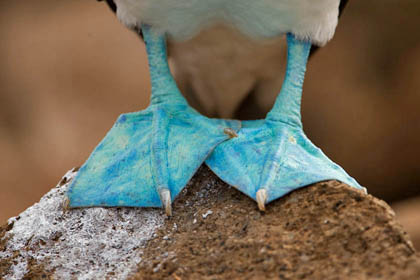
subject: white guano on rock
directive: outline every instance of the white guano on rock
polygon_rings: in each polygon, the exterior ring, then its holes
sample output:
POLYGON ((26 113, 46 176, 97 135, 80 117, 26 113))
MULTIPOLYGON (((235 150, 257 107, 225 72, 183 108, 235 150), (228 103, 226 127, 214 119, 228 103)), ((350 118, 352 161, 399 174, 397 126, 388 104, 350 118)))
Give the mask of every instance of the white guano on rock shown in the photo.
POLYGON ((14 252, 19 252, 18 262, 13 265, 8 272, 5 279, 21 279, 28 271, 28 264, 31 259, 43 266, 46 271, 53 272, 56 279, 124 279, 134 272, 142 259, 142 249, 158 228, 163 225, 165 217, 160 209, 110 208, 88 208, 63 211, 63 207, 69 183, 78 172, 71 170, 64 176, 61 184, 51 190, 37 203, 27 209, 17 217, 9 219, 8 224, 14 223, 12 229, 3 237, 7 239, 6 250, 0 253, 0 258, 12 257, 14 252))

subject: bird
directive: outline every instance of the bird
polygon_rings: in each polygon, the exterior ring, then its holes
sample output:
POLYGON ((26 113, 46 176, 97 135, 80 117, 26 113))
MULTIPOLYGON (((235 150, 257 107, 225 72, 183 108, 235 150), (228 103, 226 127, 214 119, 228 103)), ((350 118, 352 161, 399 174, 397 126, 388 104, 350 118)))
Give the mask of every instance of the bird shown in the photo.
POLYGON ((122 114, 79 171, 68 191, 69 206, 74 208, 97 206, 163 207, 168 216, 172 215, 172 203, 203 162, 219 177, 256 201, 259 209, 265 211, 266 205, 292 191, 316 182, 336 179, 356 188, 366 190, 311 142, 303 132, 300 111, 303 84, 308 58, 332 39, 340 16, 348 0, 211 0, 106 0, 108 5, 122 23, 141 37, 145 43, 151 79, 151 99, 149 107, 142 111, 122 114), (247 117, 239 119, 244 112, 247 117), (170 70, 168 59, 172 62, 170 70))
MULTIPOLYGON (((233 28, 219 23, 202 31, 190 40, 167 40, 169 57, 172 61, 172 72, 177 83, 190 105, 207 116, 214 117, 248 119, 262 118, 272 106, 278 90, 281 86, 285 70, 286 52, 286 45, 284 36, 278 36, 263 43, 248 38, 233 28), (227 93, 230 97, 227 101, 224 97, 227 93), (231 39, 223 41, 224 36, 231 39), (227 57, 231 63, 226 62, 227 57), (215 68, 219 71, 211 71, 215 68), (212 86, 218 83, 218 87, 212 86), (220 71, 224 69, 228 72, 220 71)), ((113 12, 117 14, 117 6, 114 0, 97 0, 105 1, 113 12)), ((339 4, 338 18, 342 14, 349 0, 342 0, 339 4)), ((130 28, 140 35, 137 24, 129 24, 130 28)), ((318 46, 312 45, 310 57, 318 50, 318 46)))

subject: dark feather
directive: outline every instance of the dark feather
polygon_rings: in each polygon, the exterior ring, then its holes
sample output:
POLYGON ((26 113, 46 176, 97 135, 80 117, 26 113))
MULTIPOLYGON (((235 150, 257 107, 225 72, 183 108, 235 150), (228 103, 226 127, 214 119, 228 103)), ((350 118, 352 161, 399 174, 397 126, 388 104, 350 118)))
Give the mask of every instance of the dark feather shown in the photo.
MULTIPOLYGON (((110 8, 115 14, 117 7, 113 0, 105 0, 110 8)), ((104 1, 102 0, 96 0, 99 1, 104 1)))
MULTIPOLYGON (((105 0, 112 11, 115 13, 116 13, 117 7, 113 0, 105 0)), ((133 31, 135 31, 143 40, 143 35, 141 29, 139 27, 135 27, 133 31)), ((103 0, 96 0, 100 2, 103 1, 105 1, 103 0)))

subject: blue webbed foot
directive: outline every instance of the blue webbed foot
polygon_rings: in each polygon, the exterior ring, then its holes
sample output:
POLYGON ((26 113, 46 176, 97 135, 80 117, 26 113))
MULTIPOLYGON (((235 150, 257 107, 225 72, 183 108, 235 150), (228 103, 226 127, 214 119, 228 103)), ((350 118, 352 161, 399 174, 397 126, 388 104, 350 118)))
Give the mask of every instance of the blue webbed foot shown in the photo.
POLYGON ((167 64, 165 42, 163 38, 153 33, 149 28, 145 26, 143 33, 148 53, 152 84, 152 92, 151 105, 143 111, 121 115, 115 124, 79 171, 68 192, 69 207, 110 206, 153 207, 164 207, 167 214, 171 215, 171 203, 215 147, 222 142, 232 137, 239 128, 240 123, 236 121, 217 120, 204 117, 188 106, 186 101, 181 95, 171 75, 167 64))
POLYGON ((339 166, 327 158, 320 149, 315 146, 305 135, 302 129, 289 124, 275 121, 267 121, 261 124, 245 121, 237 137, 220 144, 206 161, 208 167, 223 180, 257 201, 260 209, 265 211, 265 204, 270 202, 298 188, 317 182, 334 179, 358 188, 363 188, 339 166))
POLYGON ((288 62, 286 75, 281 92, 273 108, 264 120, 243 122, 237 137, 218 145, 206 162, 210 169, 214 172, 223 180, 257 201, 260 209, 265 211, 265 204, 278 198, 298 188, 322 181, 334 179, 338 180, 357 188, 364 189, 339 166, 331 161, 328 157, 307 138, 303 131, 300 113, 300 101, 306 64, 311 44, 297 41, 292 35, 288 35, 288 62))

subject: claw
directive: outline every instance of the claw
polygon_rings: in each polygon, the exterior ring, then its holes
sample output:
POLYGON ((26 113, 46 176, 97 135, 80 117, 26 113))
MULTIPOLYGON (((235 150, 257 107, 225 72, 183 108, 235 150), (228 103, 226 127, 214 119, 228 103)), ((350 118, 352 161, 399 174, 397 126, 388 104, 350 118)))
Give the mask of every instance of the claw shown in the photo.
POLYGON ((63 212, 67 212, 69 210, 70 206, 70 200, 66 197, 63 201, 62 205, 63 209, 63 212))
POLYGON ((260 211, 265 211, 265 206, 267 199, 267 191, 264 189, 259 189, 256 194, 256 198, 258 205, 260 211))
POLYGON ((238 136, 235 130, 234 130, 230 128, 225 128, 223 132, 227 135, 230 137, 228 138, 233 138, 238 137, 238 136))
POLYGON ((159 191, 159 195, 161 199, 162 203, 163 207, 164 206, 167 217, 172 216, 171 198, 170 190, 168 189, 162 189, 159 191))

